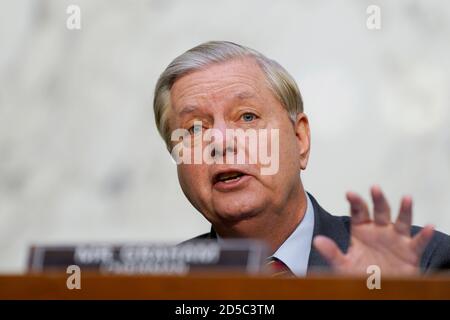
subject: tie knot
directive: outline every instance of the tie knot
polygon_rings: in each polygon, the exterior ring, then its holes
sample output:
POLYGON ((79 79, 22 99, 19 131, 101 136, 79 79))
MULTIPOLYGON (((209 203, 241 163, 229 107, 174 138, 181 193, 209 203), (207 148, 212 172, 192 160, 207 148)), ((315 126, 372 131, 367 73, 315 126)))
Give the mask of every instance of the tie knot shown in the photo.
POLYGON ((271 257, 269 258, 268 258, 266 263, 265 265, 267 270, 271 277, 294 277, 293 273, 285 263, 279 259, 275 257, 271 257))

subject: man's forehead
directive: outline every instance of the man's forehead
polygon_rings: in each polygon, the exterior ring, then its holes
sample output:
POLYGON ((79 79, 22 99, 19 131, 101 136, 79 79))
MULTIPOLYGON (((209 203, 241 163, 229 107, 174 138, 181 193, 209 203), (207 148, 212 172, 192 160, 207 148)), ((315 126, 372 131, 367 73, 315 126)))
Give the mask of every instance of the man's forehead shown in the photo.
MULTIPOLYGON (((253 92, 247 91, 237 91, 237 92, 228 96, 227 95, 227 100, 234 101, 234 100, 238 101, 242 101, 256 99, 257 95, 253 92)), ((190 102, 192 103, 184 104, 178 104, 177 110, 179 115, 181 116, 187 114, 195 112, 198 109, 199 105, 194 102, 190 102)))
POLYGON ((207 100, 218 98, 223 99, 238 99, 242 100, 255 98, 260 95, 263 86, 266 86, 265 77, 258 65, 253 61, 249 59, 241 61, 233 61, 212 65, 204 69, 187 74, 176 81, 172 87, 171 92, 172 103, 176 106, 189 105, 196 101, 207 100))

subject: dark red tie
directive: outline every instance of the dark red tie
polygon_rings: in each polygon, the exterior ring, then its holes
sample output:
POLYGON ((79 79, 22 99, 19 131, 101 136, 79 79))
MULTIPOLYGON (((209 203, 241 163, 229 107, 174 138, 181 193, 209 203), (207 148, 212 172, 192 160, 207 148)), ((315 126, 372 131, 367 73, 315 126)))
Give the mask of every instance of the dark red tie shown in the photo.
POLYGON ((266 266, 271 277, 292 277, 296 276, 293 273, 286 264, 279 259, 275 257, 269 257, 267 261, 266 266))

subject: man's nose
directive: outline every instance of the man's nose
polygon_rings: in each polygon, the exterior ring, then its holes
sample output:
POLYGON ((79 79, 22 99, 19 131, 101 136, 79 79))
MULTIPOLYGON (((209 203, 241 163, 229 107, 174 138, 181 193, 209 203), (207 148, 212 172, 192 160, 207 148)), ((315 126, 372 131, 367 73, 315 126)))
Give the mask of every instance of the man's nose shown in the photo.
POLYGON ((236 154, 236 149, 234 141, 234 137, 232 134, 232 130, 229 126, 225 121, 217 121, 214 125, 212 132, 211 156, 212 158, 221 157, 226 158, 227 153, 231 153, 236 154))

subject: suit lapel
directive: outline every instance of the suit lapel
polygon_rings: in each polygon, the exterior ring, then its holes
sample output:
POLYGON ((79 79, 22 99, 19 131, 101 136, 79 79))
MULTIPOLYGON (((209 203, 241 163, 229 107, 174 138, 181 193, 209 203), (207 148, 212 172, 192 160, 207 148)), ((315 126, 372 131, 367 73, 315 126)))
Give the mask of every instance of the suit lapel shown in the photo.
MULTIPOLYGON (((338 246, 343 252, 347 252, 350 236, 350 221, 349 217, 343 217, 333 216, 324 210, 318 203, 315 198, 308 193, 314 208, 314 225, 313 238, 318 235, 323 235, 330 238, 335 241, 338 246)), ((308 274, 312 271, 325 271, 330 269, 329 265, 326 261, 314 247, 311 242, 311 249, 308 264, 308 274)))

